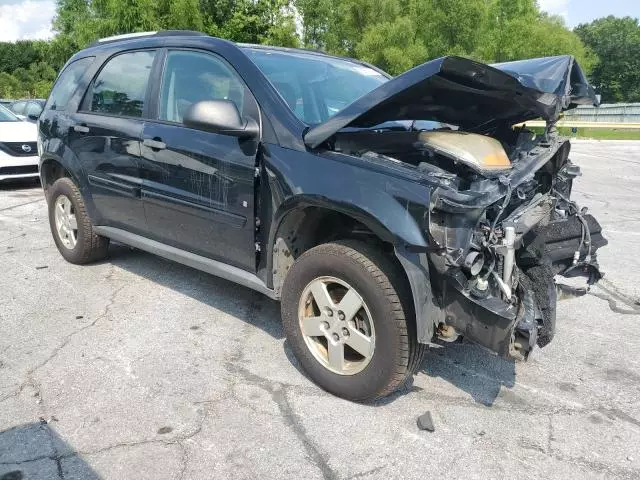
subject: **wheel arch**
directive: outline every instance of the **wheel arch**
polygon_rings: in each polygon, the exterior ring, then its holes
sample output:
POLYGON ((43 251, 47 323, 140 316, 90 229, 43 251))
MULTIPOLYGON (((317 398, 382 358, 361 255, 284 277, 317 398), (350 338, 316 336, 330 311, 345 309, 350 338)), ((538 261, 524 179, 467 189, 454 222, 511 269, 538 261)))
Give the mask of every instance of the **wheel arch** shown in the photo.
POLYGON ((429 343, 433 331, 434 311, 424 311, 432 303, 431 286, 426 259, 420 263, 418 251, 426 251, 427 243, 421 228, 413 217, 408 216, 406 209, 388 209, 389 213, 382 218, 373 215, 365 209, 352 204, 336 203, 327 203, 325 198, 301 197, 282 206, 276 214, 270 230, 267 254, 267 279, 277 298, 280 297, 285 278, 296 258, 309 249, 320 244, 336 240, 357 239, 376 244, 386 252, 410 287, 415 315, 415 330, 419 340, 423 343, 429 343), (402 229, 396 228, 402 222, 402 229), (425 303, 425 295, 429 301, 425 303))
POLYGON ((41 158, 39 166, 40 178, 46 199, 49 200, 49 191, 52 184, 60 178, 70 178, 79 189, 85 203, 88 214, 92 220, 96 218, 96 211, 92 197, 90 193, 89 185, 84 176, 82 168, 78 164, 74 169, 74 164, 77 164, 77 160, 70 160, 65 158, 65 156, 60 156, 49 153, 45 153, 41 158))

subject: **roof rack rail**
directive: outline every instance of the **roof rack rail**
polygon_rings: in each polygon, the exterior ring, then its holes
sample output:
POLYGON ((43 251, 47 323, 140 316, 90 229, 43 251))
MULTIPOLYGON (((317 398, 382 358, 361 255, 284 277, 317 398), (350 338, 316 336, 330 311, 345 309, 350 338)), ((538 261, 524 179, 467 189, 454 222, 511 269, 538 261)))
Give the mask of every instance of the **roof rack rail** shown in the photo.
POLYGON ((151 36, 161 37, 172 36, 206 36, 206 34, 198 31, 182 30, 168 30, 164 31, 135 32, 131 33, 122 34, 101 38, 91 44, 90 46, 95 46, 117 41, 151 36))

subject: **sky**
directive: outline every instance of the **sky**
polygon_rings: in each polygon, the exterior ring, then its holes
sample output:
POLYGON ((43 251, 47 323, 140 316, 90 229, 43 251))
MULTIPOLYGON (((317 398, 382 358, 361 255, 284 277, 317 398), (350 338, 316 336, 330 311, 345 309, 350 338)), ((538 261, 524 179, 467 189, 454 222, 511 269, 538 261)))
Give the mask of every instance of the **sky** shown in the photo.
POLYGON ((613 15, 618 17, 629 16, 640 18, 640 0, 538 0, 541 9, 553 14, 557 14, 563 16, 568 27, 572 28, 582 23, 587 23, 597 18, 613 15))
MULTIPOLYGON (((13 41, 21 39, 46 39, 52 37, 51 22, 55 12, 55 0, 0 0, 0 41, 13 41)), ((607 15, 640 17, 640 0, 538 0, 542 9, 550 13, 561 15, 569 27, 573 28, 579 24, 607 15)))

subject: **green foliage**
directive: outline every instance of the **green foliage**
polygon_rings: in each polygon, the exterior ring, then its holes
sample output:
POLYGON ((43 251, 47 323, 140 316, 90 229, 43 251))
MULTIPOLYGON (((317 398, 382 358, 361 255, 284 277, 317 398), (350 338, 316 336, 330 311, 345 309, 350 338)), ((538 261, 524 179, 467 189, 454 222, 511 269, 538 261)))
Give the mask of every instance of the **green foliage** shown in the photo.
POLYGON ((592 82, 602 96, 604 102, 640 102, 640 26, 638 20, 630 17, 618 18, 610 16, 577 27, 575 31, 585 44, 594 51, 598 58, 591 75, 592 82))
POLYGON ((336 54, 355 56, 373 63, 393 74, 397 74, 428 59, 448 55, 460 55, 487 62, 496 62, 558 54, 574 54, 587 72, 594 63, 595 57, 592 51, 585 47, 578 36, 566 28, 559 17, 550 16, 540 11, 535 0, 377 0, 296 0, 295 4, 303 19, 302 40, 306 47, 323 49, 336 54))
POLYGON ((0 97, 5 98, 31 97, 46 98, 49 92, 52 83, 56 76, 56 71, 51 63, 50 54, 50 47, 47 42, 37 41, 19 41, 15 43, 0 43, 0 93, 0 97))
POLYGON ((335 54, 356 57, 372 63, 393 74, 398 74, 429 59, 445 55, 460 55, 491 63, 519 59, 562 54, 573 54, 587 72, 593 70, 593 81, 609 101, 640 101, 640 39, 638 21, 630 18, 618 19, 611 16, 577 28, 575 33, 567 29, 561 18, 541 12, 536 0, 58 0, 53 26, 56 36, 50 41, 24 41, 0 44, 0 97, 46 96, 56 74, 71 55, 99 38, 123 33, 167 29, 189 29, 240 42, 320 49, 335 54))

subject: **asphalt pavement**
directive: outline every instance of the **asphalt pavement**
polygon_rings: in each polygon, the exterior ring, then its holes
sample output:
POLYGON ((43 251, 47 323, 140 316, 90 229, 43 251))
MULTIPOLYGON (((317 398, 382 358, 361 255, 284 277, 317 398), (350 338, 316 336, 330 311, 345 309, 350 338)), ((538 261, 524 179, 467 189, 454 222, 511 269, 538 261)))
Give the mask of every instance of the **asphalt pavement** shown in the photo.
POLYGON ((640 290, 640 142, 584 142, 575 143, 571 157, 584 171, 574 187, 575 198, 600 220, 610 244, 599 255, 606 281, 586 297, 559 303, 556 339, 548 347, 536 350, 527 363, 513 364, 466 343, 432 348, 410 387, 372 406, 351 403, 322 392, 301 373, 281 330, 278 304, 248 289, 127 247, 112 244, 109 260, 88 266, 66 264, 52 242, 42 190, 35 184, 0 185, 0 479, 290 479, 491 478, 640 479, 640 316, 636 311, 640 290), (419 431, 415 419, 427 411, 431 411, 435 432, 419 431))

